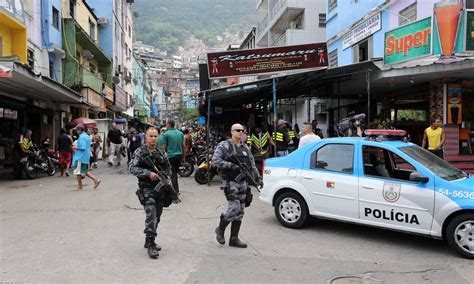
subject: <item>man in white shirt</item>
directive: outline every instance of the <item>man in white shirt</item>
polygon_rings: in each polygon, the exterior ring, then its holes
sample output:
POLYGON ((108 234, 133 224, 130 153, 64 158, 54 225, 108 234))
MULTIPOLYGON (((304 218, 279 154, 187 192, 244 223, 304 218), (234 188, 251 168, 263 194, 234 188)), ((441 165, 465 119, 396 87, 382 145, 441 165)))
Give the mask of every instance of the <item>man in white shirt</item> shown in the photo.
POLYGON ((304 134, 300 139, 298 147, 299 148, 303 147, 305 145, 310 143, 321 139, 321 138, 313 133, 312 129, 312 125, 310 122, 307 122, 303 123, 302 131, 304 134))

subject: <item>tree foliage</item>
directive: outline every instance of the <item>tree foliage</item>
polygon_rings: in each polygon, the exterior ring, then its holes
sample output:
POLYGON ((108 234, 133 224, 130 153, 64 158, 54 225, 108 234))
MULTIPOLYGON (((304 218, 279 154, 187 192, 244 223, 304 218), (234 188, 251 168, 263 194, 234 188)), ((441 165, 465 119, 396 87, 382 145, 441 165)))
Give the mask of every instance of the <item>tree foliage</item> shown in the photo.
POLYGON ((138 16, 135 20, 135 25, 136 39, 150 45, 152 45, 172 53, 176 52, 179 47, 183 45, 186 39, 191 35, 203 40, 207 46, 213 47, 218 43, 217 36, 222 35, 226 30, 230 32, 248 31, 255 22, 256 17, 255 6, 255 0, 141 0, 137 0, 133 6, 134 11, 138 12, 138 16))

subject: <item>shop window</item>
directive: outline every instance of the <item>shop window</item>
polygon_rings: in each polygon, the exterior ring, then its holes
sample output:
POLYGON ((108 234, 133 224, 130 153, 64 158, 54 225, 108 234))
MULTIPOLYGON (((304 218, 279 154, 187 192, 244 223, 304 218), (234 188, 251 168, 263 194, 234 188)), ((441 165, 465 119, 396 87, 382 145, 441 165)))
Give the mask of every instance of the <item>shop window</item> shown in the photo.
POLYGON ((312 154, 311 165, 311 169, 318 169, 327 170, 333 172, 347 173, 352 174, 353 172, 353 167, 354 145, 350 144, 327 144, 316 151, 312 154))
POLYGON ((28 65, 32 68, 30 69, 34 69, 34 60, 35 62, 34 55, 34 50, 28 49, 27 52, 27 61, 28 65))
POLYGON ((54 7, 52 7, 52 23, 53 27, 59 30, 59 11, 54 7))
POLYGON ((399 12, 399 26, 412 22, 416 21, 417 7, 417 3, 415 0, 415 3, 411 4, 411 5, 404 9, 399 12))
POLYGON ((426 122, 427 120, 427 112, 426 110, 408 109, 398 109, 396 113, 396 121, 399 122, 426 122))
POLYGON ((330 12, 336 8, 337 6, 337 0, 329 0, 328 3, 329 1, 328 5, 329 3, 328 7, 329 5, 329 12, 330 12))
POLYGON ((329 67, 333 68, 338 66, 338 53, 337 49, 328 54, 329 62, 329 67))
POLYGON ((323 28, 326 27, 326 14, 324 13, 320 13, 319 16, 319 27, 323 28))
POLYGON ((95 23, 93 23, 89 18, 89 31, 90 37, 94 40, 96 40, 96 27, 95 23))
POLYGON ((372 37, 369 37, 369 38, 353 46, 352 51, 353 49, 353 62, 355 63, 367 61, 371 59, 372 59, 372 50, 373 44, 372 37))

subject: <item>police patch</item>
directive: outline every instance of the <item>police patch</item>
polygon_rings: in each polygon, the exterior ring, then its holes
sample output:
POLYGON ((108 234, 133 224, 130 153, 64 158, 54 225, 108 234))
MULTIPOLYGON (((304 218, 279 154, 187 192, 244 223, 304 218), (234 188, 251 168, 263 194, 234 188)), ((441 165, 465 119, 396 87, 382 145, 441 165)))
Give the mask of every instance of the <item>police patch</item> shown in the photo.
POLYGON ((383 192, 382 193, 385 200, 392 203, 398 201, 400 197, 401 184, 395 183, 384 183, 383 190, 383 192))

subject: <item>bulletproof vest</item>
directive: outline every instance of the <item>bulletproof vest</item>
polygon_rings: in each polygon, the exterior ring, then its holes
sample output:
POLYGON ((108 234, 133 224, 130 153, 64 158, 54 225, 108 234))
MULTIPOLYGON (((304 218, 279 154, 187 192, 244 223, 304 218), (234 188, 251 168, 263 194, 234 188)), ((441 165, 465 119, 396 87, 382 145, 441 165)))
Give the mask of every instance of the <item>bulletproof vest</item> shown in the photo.
MULTIPOLYGON (((249 170, 253 169, 252 168, 251 165, 250 154, 246 146, 240 147, 236 147, 234 143, 231 141, 227 141, 229 145, 229 150, 231 151, 231 155, 225 160, 227 161, 237 165, 242 164, 246 165, 249 170)), ((229 169, 226 169, 222 171, 224 178, 225 179, 230 181, 235 179, 241 172, 240 169, 233 170, 229 169)))
MULTIPOLYGON (((143 168, 153 172, 156 172, 155 167, 154 169, 153 163, 157 167, 162 169, 163 170, 167 170, 168 165, 165 154, 162 149, 158 148, 158 147, 154 150, 149 150, 147 145, 142 145, 144 146, 141 146, 143 158, 143 164, 142 166, 143 168)), ((154 181, 150 180, 147 176, 147 178, 138 178, 139 182, 148 184, 152 185, 158 183, 158 181, 154 181)))

